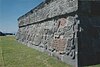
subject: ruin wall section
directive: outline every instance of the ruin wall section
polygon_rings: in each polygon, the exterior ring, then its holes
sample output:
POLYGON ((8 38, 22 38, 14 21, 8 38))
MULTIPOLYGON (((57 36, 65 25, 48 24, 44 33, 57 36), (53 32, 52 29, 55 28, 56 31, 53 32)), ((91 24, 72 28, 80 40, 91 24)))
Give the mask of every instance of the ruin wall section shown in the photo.
POLYGON ((77 38, 78 26, 79 22, 77 13, 78 7, 78 0, 47 0, 41 3, 41 4, 24 15, 18 18, 19 26, 19 28, 16 37, 18 41, 28 46, 43 52, 49 53, 48 54, 57 58, 64 62, 75 66, 77 63, 77 38))

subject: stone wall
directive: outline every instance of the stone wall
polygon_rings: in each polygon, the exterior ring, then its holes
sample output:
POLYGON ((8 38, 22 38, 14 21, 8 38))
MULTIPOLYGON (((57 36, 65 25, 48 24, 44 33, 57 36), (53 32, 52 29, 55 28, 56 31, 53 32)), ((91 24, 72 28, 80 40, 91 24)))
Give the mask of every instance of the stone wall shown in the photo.
POLYGON ((48 2, 47 1, 47 0, 44 2, 43 2, 37 7, 33 9, 29 12, 22 16, 18 19, 19 23, 19 29, 17 35, 17 37, 16 37, 18 41, 23 43, 30 47, 34 48, 43 52, 47 52, 49 55, 54 56, 59 59, 65 62, 75 66, 76 64, 76 56, 75 52, 76 52, 77 39, 77 35, 79 20, 77 20, 78 16, 76 10, 77 12, 78 6, 78 1, 76 0, 52 0, 48 2))
POLYGON ((56 16, 63 15, 64 14, 73 12, 77 10, 78 8, 78 1, 76 0, 71 0, 73 1, 69 0, 50 0, 50 2, 49 3, 43 2, 38 6, 24 15, 22 16, 18 19, 19 21, 19 26, 27 25, 28 24, 40 22, 47 19, 52 18, 56 16))
POLYGON ((98 7, 100 6, 100 2, 95 0, 94 1, 90 0, 89 1, 81 0, 47 0, 41 3, 41 4, 24 15, 18 18, 19 26, 18 33, 17 31, 16 39, 20 42, 30 47, 46 53, 59 59, 64 62, 72 65, 78 67, 78 66, 81 67, 85 65, 91 65, 100 63, 100 42, 100 11, 98 7))
POLYGON ((34 47, 39 50, 41 51, 45 51, 49 53, 49 54, 57 57, 57 58, 67 62, 67 55, 69 60, 68 62, 70 63, 71 62, 69 61, 74 62, 70 64, 75 64, 74 61, 75 63, 75 46, 77 43, 78 42, 74 40, 77 40, 77 32, 78 22, 80 22, 76 19, 77 17, 77 15, 72 15, 74 16, 67 16, 65 19, 65 17, 54 19, 40 23, 38 23, 31 25, 23 27, 20 28, 18 33, 17 34, 17 39, 21 42, 22 42, 30 47, 31 47, 35 48, 34 47), (66 57, 66 60, 65 59, 66 57))

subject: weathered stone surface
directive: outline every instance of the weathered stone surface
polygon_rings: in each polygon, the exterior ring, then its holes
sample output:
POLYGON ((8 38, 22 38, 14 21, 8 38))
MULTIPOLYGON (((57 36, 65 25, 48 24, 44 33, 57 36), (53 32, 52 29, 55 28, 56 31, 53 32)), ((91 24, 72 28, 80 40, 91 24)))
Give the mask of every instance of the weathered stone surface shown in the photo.
MULTIPOLYGON (((91 8, 93 5, 95 1, 91 2, 92 1, 70 0, 46 0, 46 1, 42 3, 37 7, 19 18, 18 20, 19 24, 19 28, 18 32, 16 36, 17 40, 30 47, 36 49, 40 51, 45 52, 52 56, 53 56, 62 61, 66 63, 68 63, 72 65, 77 67, 83 65, 88 64, 88 57, 91 56, 89 59, 94 58, 93 56, 97 56, 96 55, 100 56, 100 35, 100 16, 99 16, 92 11, 96 11, 92 9, 91 11, 91 8), (86 62, 87 60, 87 63, 84 62, 86 62), (93 12, 93 16, 92 14, 93 12), (83 55, 84 53, 84 57, 83 55), (85 6, 87 7, 84 7, 85 6)), ((97 2, 95 6, 98 4, 98 2, 97 2)), ((95 62, 97 62, 96 60, 95 62)), ((99 3, 100 4, 100 1, 99 3)))
POLYGON ((51 18, 56 16, 68 13, 75 11, 78 9, 78 0, 71 0, 73 1, 69 0, 55 0, 51 2, 48 4, 46 3, 40 4, 45 6, 38 9, 31 10, 30 12, 25 15, 24 15, 18 19, 19 21, 19 26, 27 25, 28 24, 38 22, 44 20, 48 19, 46 18, 51 18))
MULTIPOLYGON (((37 46, 38 48, 39 50, 39 48, 44 50, 45 51, 50 52, 50 55, 54 55, 58 57, 59 57, 59 59, 63 58, 59 55, 62 54, 60 55, 65 55, 66 57, 66 55, 70 57, 70 60, 74 60, 75 61, 75 46, 74 42, 75 44, 74 40, 75 36, 77 33, 78 32, 74 30, 78 29, 76 28, 78 25, 77 15, 72 15, 74 16, 67 16, 65 19, 64 17, 60 18, 54 20, 54 19, 48 21, 42 22, 44 23, 39 23, 24 27, 19 28, 19 31, 17 37, 18 35, 17 39, 20 39, 21 42, 24 42, 28 44, 28 46, 32 47, 31 45, 37 46), (54 53, 60 53, 56 55, 54 53)), ((75 62, 74 62, 71 64, 75 64, 75 62)))

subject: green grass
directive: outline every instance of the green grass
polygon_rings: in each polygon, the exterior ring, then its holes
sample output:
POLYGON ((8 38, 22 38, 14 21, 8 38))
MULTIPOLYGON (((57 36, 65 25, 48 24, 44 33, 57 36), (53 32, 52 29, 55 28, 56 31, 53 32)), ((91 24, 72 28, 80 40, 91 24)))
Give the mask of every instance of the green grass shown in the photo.
POLYGON ((14 37, 8 36, 3 36, 5 37, 0 37, 0 67, 70 67, 70 66, 52 57, 47 55, 47 54, 40 52, 34 49, 28 47, 17 42, 14 37))
POLYGON ((100 67, 100 64, 97 65, 87 66, 84 67, 100 67))
MULTIPOLYGON (((28 47, 17 42, 15 38, 16 37, 10 36, 3 36, 5 37, 0 37, 0 67, 72 67, 52 57, 47 55, 47 54, 40 52, 34 49, 28 47)), ((87 67, 100 67, 100 63, 99 65, 89 66, 87 67)))

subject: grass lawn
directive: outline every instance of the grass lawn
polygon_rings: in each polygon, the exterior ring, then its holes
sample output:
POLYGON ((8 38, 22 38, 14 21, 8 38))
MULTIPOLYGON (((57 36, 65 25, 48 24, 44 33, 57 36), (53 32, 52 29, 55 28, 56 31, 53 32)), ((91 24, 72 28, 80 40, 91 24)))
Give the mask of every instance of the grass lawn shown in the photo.
MULTIPOLYGON (((4 37, 0 37, 0 67, 72 67, 52 57, 47 55, 47 54, 40 52, 34 49, 28 47, 17 42, 15 38, 16 37, 10 36, 2 36, 4 37)), ((96 65, 94 66, 88 66, 91 67, 100 67, 100 65, 96 65)))
POLYGON ((0 37, 0 67, 70 67, 70 66, 60 61, 59 61, 56 59, 52 57, 47 55, 47 54, 39 52, 39 51, 33 49, 21 44, 16 41, 14 37, 10 36, 3 36, 5 37, 0 37))

